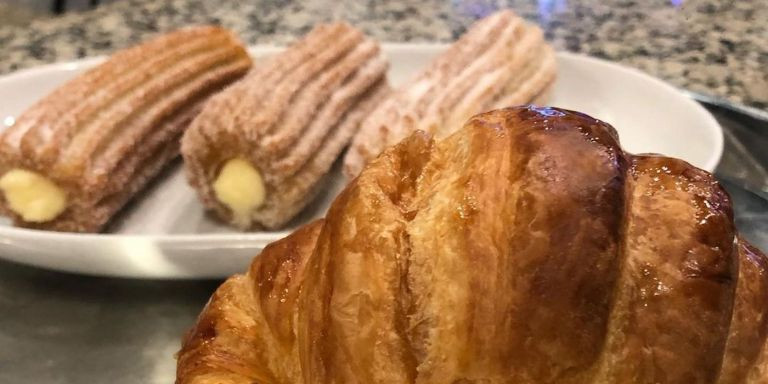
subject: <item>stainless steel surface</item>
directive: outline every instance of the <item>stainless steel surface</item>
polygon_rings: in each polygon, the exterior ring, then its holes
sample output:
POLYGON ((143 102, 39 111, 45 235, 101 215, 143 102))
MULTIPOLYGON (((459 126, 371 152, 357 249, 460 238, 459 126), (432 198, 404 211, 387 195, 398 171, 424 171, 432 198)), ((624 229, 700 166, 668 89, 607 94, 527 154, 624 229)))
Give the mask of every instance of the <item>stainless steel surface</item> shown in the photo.
MULTIPOLYGON (((173 383, 175 364, 173 355, 179 346, 180 339, 219 282, 215 281, 148 281, 111 279, 70 275, 0 262, 0 383, 173 383)), ((768 202, 742 188, 740 181, 760 182, 765 170, 766 147, 760 146, 768 131, 761 136, 755 128, 759 121, 747 119, 737 113, 716 107, 711 108, 726 130, 726 148, 722 163, 716 172, 733 196, 737 224, 745 237, 763 249, 768 251, 768 202), (744 132, 754 132, 756 136, 749 136, 744 132)))
POLYGON ((735 103, 721 98, 700 93, 684 90, 680 90, 685 94, 710 108, 713 108, 727 110, 743 115, 745 117, 768 123, 768 111, 761 110, 747 105, 735 103))
POLYGON ((732 104, 724 101, 705 97, 699 95, 695 98, 709 108, 724 129, 724 153, 715 174, 722 179, 737 185, 763 198, 768 200, 768 113, 745 106, 732 104))
POLYGON ((758 110, 702 97, 697 97, 714 115, 724 129, 724 151, 722 159, 714 173, 731 195, 736 215, 736 224, 744 237, 764 251, 768 251, 768 114, 758 110))
POLYGON ((2 262, 0 266, 0 383, 16 384, 27 383, 43 384, 94 383, 170 383, 174 382, 175 362, 173 356, 179 347, 180 339, 219 282, 215 281, 151 281, 98 278, 58 273, 2 262))

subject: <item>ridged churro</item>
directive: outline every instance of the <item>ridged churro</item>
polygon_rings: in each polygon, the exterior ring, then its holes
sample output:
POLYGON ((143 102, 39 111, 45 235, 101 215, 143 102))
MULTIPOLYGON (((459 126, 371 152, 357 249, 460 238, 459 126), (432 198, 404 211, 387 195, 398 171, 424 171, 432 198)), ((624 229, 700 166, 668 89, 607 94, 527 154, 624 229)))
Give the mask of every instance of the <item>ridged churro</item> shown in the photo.
POLYGON ((275 228, 282 226, 300 211, 311 199, 335 160, 357 130, 360 122, 387 90, 385 75, 388 65, 377 42, 365 37, 360 31, 344 23, 319 25, 305 37, 281 53, 269 59, 241 80, 210 100, 185 134, 182 143, 182 151, 190 184, 196 188, 204 204, 222 219, 242 229, 254 227, 275 228))
POLYGON ((229 32, 220 28, 206 26, 179 30, 114 54, 105 62, 61 86, 27 110, 0 137, 0 189, 2 193, 2 211, 14 218, 16 225, 50 230, 84 232, 97 231, 179 153, 179 138, 209 96, 245 74, 251 65, 251 60, 241 43, 229 32))
POLYGON ((526 22, 511 11, 505 10, 496 13, 478 22, 414 79, 392 93, 363 121, 344 160, 345 174, 350 177, 357 175, 365 164, 376 156, 385 148, 398 142, 415 130, 423 130, 439 137, 444 137, 460 128, 467 119, 474 114, 495 108, 542 101, 554 80, 556 68, 554 50, 544 41, 542 31, 536 26, 526 22))

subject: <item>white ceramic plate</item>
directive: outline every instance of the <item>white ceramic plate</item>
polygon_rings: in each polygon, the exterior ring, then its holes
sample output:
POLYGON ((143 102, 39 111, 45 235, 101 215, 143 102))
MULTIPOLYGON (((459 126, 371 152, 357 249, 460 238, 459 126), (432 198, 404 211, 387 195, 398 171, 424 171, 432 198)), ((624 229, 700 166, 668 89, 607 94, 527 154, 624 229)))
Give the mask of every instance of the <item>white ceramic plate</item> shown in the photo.
MULTIPOLYGON (((192 189, 187 184, 177 163, 118 218, 106 234, 72 234, 14 228, 6 221, 0 221, 0 258, 57 270, 100 275, 147 278, 186 278, 223 277, 243 270, 251 258, 269 243, 286 235, 289 231, 250 233, 239 233, 217 223, 205 215, 192 189)), ((682 158, 701 168, 713 171, 722 153, 722 131, 712 116, 703 108, 666 83, 635 70, 593 58, 567 53, 558 53, 559 73, 550 104, 583 112, 615 125, 625 149, 632 152, 654 152, 682 158)), ((73 62, 49 65, 22 71, 0 78, 0 122, 8 126, 20 112, 59 84, 100 62, 100 57, 73 62)), ((384 44, 384 50, 391 60, 390 79, 394 85, 401 84, 417 72, 446 46, 439 45, 384 44)), ((321 214, 342 186, 340 174, 335 169, 325 193, 292 224, 291 228, 321 214)), ((254 47, 251 52, 256 56, 272 54, 280 48, 254 47)))

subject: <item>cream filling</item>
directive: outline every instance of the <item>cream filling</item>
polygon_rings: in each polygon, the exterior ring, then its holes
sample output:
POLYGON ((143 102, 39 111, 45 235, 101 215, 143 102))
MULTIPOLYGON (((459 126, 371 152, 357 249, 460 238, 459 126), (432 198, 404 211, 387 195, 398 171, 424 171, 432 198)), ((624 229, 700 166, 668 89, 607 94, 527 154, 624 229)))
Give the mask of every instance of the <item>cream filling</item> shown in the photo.
POLYGON ((247 160, 240 158, 235 158, 227 161, 222 167, 216 179, 213 183, 213 189, 218 200, 230 209, 233 215, 233 220, 235 224, 241 227, 246 227, 250 225, 252 212, 264 203, 266 196, 266 192, 264 182, 262 177, 258 170, 247 160))
POLYGON ((4 195, 10 210, 19 215, 24 221, 36 223, 48 222, 59 216, 67 208, 67 197, 65 192, 51 180, 35 172, 17 168, 9 171, 0 178, 0 190, 4 195))

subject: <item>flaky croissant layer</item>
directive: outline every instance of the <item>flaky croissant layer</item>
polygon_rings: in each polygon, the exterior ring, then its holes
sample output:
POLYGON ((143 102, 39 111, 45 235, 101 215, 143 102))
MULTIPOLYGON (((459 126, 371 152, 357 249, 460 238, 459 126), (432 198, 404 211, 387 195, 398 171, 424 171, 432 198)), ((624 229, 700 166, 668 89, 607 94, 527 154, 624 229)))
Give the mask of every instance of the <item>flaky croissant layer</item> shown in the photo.
POLYGON ((582 114, 554 108, 516 107, 486 113, 472 118, 463 129, 439 142, 417 132, 373 161, 336 199, 325 219, 310 224, 264 250, 245 274, 231 277, 214 294, 179 352, 177 383, 767 383, 766 312, 768 308, 768 263, 765 256, 735 235, 729 198, 711 175, 679 160, 658 156, 637 156, 622 152, 613 127, 582 114))

